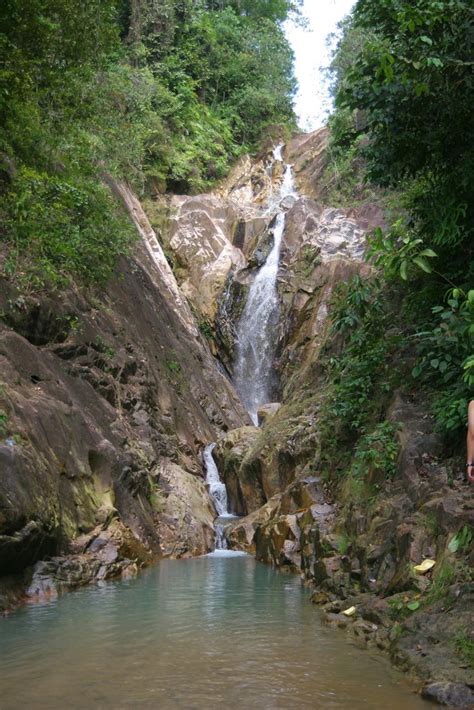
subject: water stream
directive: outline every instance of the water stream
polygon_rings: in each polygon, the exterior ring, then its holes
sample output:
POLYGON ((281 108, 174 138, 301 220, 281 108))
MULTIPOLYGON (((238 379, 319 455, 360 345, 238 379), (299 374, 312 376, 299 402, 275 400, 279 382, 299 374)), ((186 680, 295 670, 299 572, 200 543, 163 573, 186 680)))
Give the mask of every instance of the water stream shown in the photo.
POLYGON ((228 510, 228 505, 227 494, 225 484, 221 481, 219 473, 213 457, 212 452, 215 447, 215 443, 211 443, 203 450, 203 458, 206 471, 206 482, 208 486, 209 493, 214 503, 218 517, 232 517, 228 510))
MULTIPOLYGON (((88 708, 203 709, 219 706, 229 710, 256 709, 386 710, 416 710, 428 707, 382 657, 352 647, 342 635, 324 626, 319 612, 308 603, 308 593, 297 576, 286 576, 240 552, 228 551, 224 528, 230 518, 226 488, 220 477, 212 454, 215 444, 208 445, 203 452, 207 484, 216 509, 216 552, 190 561, 163 561, 134 580, 104 583, 77 591, 46 604, 26 607, 0 622, 0 710, 80 710, 88 708)), ((271 400, 272 369, 279 312, 276 284, 285 217, 280 201, 294 192, 292 169, 287 166, 277 195, 270 198, 267 209, 275 213, 272 249, 252 284, 238 330, 236 385, 255 423, 259 406, 271 400)), ((281 145, 274 152, 274 161, 281 161, 281 145)))
POLYGON ((0 621, 0 710, 80 710, 101 709, 206 710, 214 706, 230 710, 335 710, 418 710, 430 707, 413 694, 401 676, 382 658, 351 646, 342 634, 324 626, 319 613, 308 601, 308 592, 297 577, 285 575, 248 557, 208 556, 190 560, 162 562, 133 580, 109 583, 72 592, 49 604, 27 607, 0 621))
MULTIPOLYGON (((279 318, 279 300, 277 290, 277 279, 281 247, 285 226, 285 212, 280 205, 283 199, 291 195, 296 195, 291 166, 285 165, 283 178, 276 195, 271 193, 264 214, 275 214, 272 224, 273 238, 272 248, 264 264, 259 270, 250 287, 246 303, 237 327, 236 358, 234 373, 235 386, 254 424, 258 424, 257 410, 260 406, 271 401, 275 384, 274 380, 273 365, 275 354, 277 329, 279 318)), ((273 152, 274 164, 282 161, 282 146, 278 146, 273 152)))
POLYGON ((215 447, 215 443, 211 443, 203 450, 203 459, 206 471, 206 483, 218 516, 214 522, 215 536, 215 551, 211 555, 228 556, 234 556, 244 554, 237 551, 229 550, 225 532, 225 526, 231 520, 237 518, 229 511, 226 487, 220 478, 220 475, 212 454, 215 447))

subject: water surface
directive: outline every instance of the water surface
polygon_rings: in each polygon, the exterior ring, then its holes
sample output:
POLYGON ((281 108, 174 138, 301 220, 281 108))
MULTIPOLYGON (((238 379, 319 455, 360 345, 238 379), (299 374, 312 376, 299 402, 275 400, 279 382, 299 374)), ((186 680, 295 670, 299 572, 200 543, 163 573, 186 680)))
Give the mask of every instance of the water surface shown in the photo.
POLYGON ((213 707, 244 710, 254 708, 296 710, 308 708, 362 710, 405 710, 429 708, 383 658, 355 648, 346 641, 343 633, 324 627, 318 610, 308 602, 308 592, 296 576, 287 576, 246 556, 230 556, 222 554, 183 561, 164 561, 132 580, 82 589, 49 604, 27 607, 0 621, 0 709, 153 708, 161 710, 180 708, 202 710, 213 707))

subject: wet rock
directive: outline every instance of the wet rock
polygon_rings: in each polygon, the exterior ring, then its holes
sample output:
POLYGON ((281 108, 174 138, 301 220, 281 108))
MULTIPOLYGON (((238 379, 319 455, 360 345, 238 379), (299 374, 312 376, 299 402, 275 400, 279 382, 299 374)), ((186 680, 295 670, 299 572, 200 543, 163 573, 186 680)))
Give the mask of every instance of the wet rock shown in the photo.
POLYGON ((269 522, 257 528, 255 535, 256 557, 261 561, 273 564, 278 567, 287 566, 299 569, 301 561, 299 541, 300 532, 295 515, 285 515, 273 519, 269 522))
POLYGON ((466 685, 458 683, 442 682, 434 682, 426 685, 422 691, 422 697, 436 702, 442 705, 447 706, 467 709, 474 707, 474 693, 471 688, 466 685))
POLYGON ((281 403, 269 403, 259 407, 257 413, 259 426, 261 426, 276 414, 281 406, 281 403))
POLYGON ((297 182, 303 194, 317 194, 319 183, 327 162, 327 158, 326 149, 328 144, 329 132, 325 127, 308 134, 300 134, 294 137, 289 143, 286 148, 286 158, 293 166, 297 182))
POLYGON ((256 427, 245 426, 231 431, 220 438, 213 453, 221 476, 227 487, 228 499, 231 512, 237 515, 244 515, 259 508, 266 500, 263 490, 258 462, 254 465, 247 466, 245 462, 260 434, 260 430, 256 427))
POLYGON ((314 592, 311 596, 311 602, 316 605, 323 605, 328 603, 329 599, 329 595, 327 592, 319 590, 319 591, 314 592))
POLYGON ((327 612, 324 614, 324 618, 327 624, 336 628, 344 629, 349 627, 352 623, 351 619, 348 618, 342 614, 336 613, 327 612))
POLYGON ((35 563, 32 576, 25 593, 28 602, 48 602, 64 592, 78 587, 119 576, 130 577, 137 573, 140 568, 150 563, 153 558, 151 553, 131 532, 120 520, 112 520, 108 528, 104 529, 99 526, 88 535, 84 535, 74 541, 68 556, 57 556, 35 563))
POLYGON ((255 533, 258 528, 273 517, 280 504, 280 496, 274 496, 262 507, 246 516, 238 519, 229 525, 227 536, 228 540, 232 548, 239 549, 255 555, 255 533))
MULTIPOLYGON (((249 259, 249 267, 260 267, 264 264, 274 245, 274 236, 273 229, 269 227, 259 239, 256 246, 249 259)), ((273 227, 273 223, 269 226, 273 227)))

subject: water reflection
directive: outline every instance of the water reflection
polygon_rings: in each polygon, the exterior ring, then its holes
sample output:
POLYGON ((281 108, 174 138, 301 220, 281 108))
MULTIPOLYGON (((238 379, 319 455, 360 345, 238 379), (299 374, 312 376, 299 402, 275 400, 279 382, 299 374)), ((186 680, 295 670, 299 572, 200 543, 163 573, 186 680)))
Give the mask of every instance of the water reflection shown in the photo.
POLYGON ((405 710, 427 707, 380 658, 351 647, 342 635, 321 625, 318 611, 308 603, 307 595, 298 578, 282 575, 248 557, 204 557, 191 561, 164 561, 135 580, 86 589, 67 595, 54 604, 26 608, 0 622, 0 710, 74 708, 193 708, 200 710, 220 703, 226 708, 333 708, 405 710))

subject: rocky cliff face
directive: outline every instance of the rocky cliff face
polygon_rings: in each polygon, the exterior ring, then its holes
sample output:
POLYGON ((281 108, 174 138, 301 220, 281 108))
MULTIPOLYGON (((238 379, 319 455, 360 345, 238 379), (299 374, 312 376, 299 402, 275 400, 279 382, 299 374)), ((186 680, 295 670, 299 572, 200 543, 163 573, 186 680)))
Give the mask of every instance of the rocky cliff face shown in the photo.
POLYGON ((0 437, 0 571, 3 581, 49 556, 47 581, 44 568, 31 574, 4 584, 6 606, 17 592, 14 582, 30 586, 30 593, 61 588, 135 569, 162 554, 178 556, 200 554, 213 548, 213 522, 215 514, 202 479, 201 449, 221 432, 243 425, 248 420, 228 381, 208 347, 138 203, 128 189, 119 186, 144 240, 137 243, 133 258, 123 260, 106 292, 88 293, 70 289, 61 294, 44 298, 19 296, 4 281, 0 290, 2 318, 0 337, 2 431, 0 437))
MULTIPOLYGON (((321 477, 321 415, 326 387, 320 352, 338 347, 329 334, 331 297, 338 284, 370 270, 363 260, 366 232, 384 223, 384 212, 376 202, 359 203, 344 211, 325 203, 324 174, 327 132, 318 131, 308 136, 298 136, 285 147, 285 159, 293 164, 300 197, 286 202, 286 224, 278 280, 281 308, 276 367, 280 384, 280 401, 261 410, 262 427, 243 426, 220 435, 214 454, 226 484, 232 510, 243 517, 227 531, 231 544, 254 554, 262 561, 301 572, 318 590, 313 601, 323 605, 329 623, 344 628, 362 645, 372 645, 390 653, 395 662, 429 680, 439 681, 426 686, 427 697, 451 704, 470 704, 470 669, 460 661, 450 634, 472 628, 470 575, 466 571, 465 582, 449 585, 449 565, 473 564, 464 549, 452 554, 448 547, 458 532, 472 526, 474 511, 468 490, 459 482, 448 481, 448 471, 439 462, 440 446, 421 404, 398 394, 387 409, 386 418, 398 428, 399 448, 398 472, 392 481, 383 482, 380 495, 368 504, 344 489, 336 499, 321 477), (413 570, 426 557, 437 562, 428 577, 413 570), (351 615, 341 613, 354 606, 351 615)), ((270 151, 252 164, 243 160, 214 195, 194 198, 174 198, 168 208, 174 216, 162 233, 180 279, 197 312, 215 332, 214 351, 232 374, 236 328, 251 280, 271 248, 272 215, 262 214, 261 205, 269 202, 282 173, 269 169, 270 151)))
POLYGON ((282 164, 273 160, 270 148, 253 161, 244 157, 213 194, 147 199, 144 209, 127 186, 109 182, 126 206, 141 238, 132 259, 123 260, 106 293, 80 293, 72 289, 54 298, 21 298, 4 283, 0 291, 3 320, 0 332, 2 430, 0 434, 0 559, 5 605, 18 593, 18 573, 30 569, 21 583, 30 596, 54 595, 66 587, 118 574, 127 575, 159 555, 183 556, 204 553, 213 547, 213 508, 202 479, 201 451, 206 443, 217 441, 214 455, 227 488, 231 509, 242 518, 227 531, 231 545, 255 554, 260 560, 299 572, 318 589, 313 601, 324 605, 329 623, 346 628, 360 643, 388 650, 397 662, 441 683, 430 691, 432 697, 468 698, 469 670, 458 663, 449 628, 472 628, 472 589, 467 581, 449 588, 450 609, 446 611, 446 595, 433 595, 429 607, 418 602, 425 590, 445 586, 452 554, 465 557, 465 550, 449 551, 454 535, 474 522, 472 501, 463 485, 451 481, 439 460, 439 443, 420 404, 397 394, 385 416, 398 426, 400 450, 397 475, 369 505, 343 489, 337 497, 321 477, 321 436, 325 381, 321 353, 339 347, 330 334, 331 297, 338 284, 370 270, 363 260, 365 233, 384 222, 383 210, 372 201, 342 211, 326 203, 324 184, 326 130, 294 138, 285 148, 284 158, 292 164, 300 196, 285 199, 286 222, 277 282, 281 305, 275 366, 280 399, 259 411, 261 427, 251 426, 230 382, 234 364, 236 329, 251 282, 272 247, 274 210, 270 209, 282 177, 282 164), (413 570, 427 556, 437 563, 427 577, 413 570), (420 611, 408 616, 409 603, 420 611))
MULTIPOLYGON (((140 235, 133 258, 123 260, 106 292, 91 293, 70 288, 61 294, 30 297, 16 293, 5 281, 0 288, 2 319, 0 335, 2 431, 0 445, 0 572, 3 578, 21 573, 46 556, 56 561, 37 573, 42 581, 31 588, 49 590, 131 570, 162 554, 199 554, 213 547, 213 510, 202 481, 201 449, 227 430, 252 448, 240 473, 234 476, 233 505, 238 512, 252 511, 296 477, 289 454, 263 439, 261 431, 252 427, 215 355, 232 372, 236 323, 243 306, 249 282, 272 248, 272 214, 261 207, 270 205, 282 172, 282 163, 272 162, 270 149, 254 161, 243 157, 227 180, 211 195, 171 198, 165 203, 146 205, 158 229, 154 230, 140 202, 126 185, 107 179, 111 188, 124 203, 140 235), (268 453, 268 461, 260 465, 262 446, 268 453)), ((281 383, 287 387, 296 371, 302 374, 309 332, 317 332, 336 271, 355 268, 351 259, 359 256, 362 233, 354 220, 337 211, 324 209, 313 199, 290 200, 279 281, 283 310, 279 339, 281 383)), ((301 184, 317 179, 327 137, 324 130, 288 146, 301 184)), ((304 446, 299 453, 302 464, 307 457, 304 446)))

